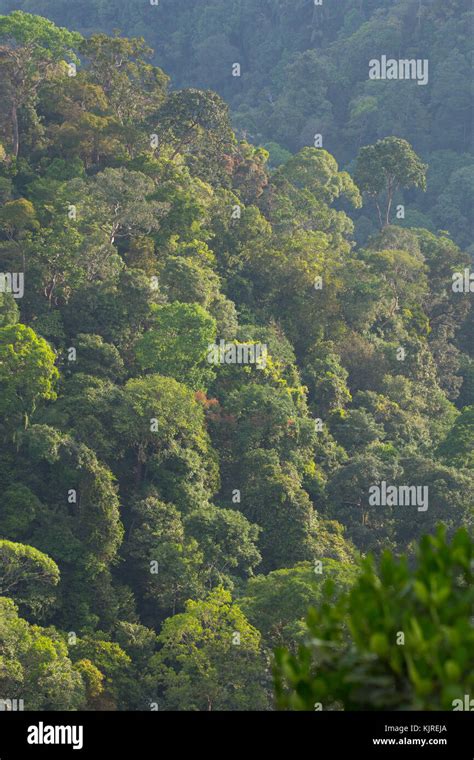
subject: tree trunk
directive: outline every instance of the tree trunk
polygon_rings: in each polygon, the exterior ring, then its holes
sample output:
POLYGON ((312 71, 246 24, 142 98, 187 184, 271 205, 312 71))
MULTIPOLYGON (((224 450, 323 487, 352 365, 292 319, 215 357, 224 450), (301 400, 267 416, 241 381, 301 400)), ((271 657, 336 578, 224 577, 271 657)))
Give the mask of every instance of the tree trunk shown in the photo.
POLYGON ((388 197, 388 201, 386 215, 386 225, 384 226, 388 226, 390 225, 390 221, 391 211, 393 199, 393 191, 391 190, 390 189, 388 197))
POLYGON ((381 209, 379 204, 377 200, 375 198, 375 203, 377 210, 379 220, 380 228, 382 231, 384 228, 384 224, 383 222, 381 209))
POLYGON ((135 483, 137 487, 140 486, 142 479, 142 462, 140 457, 140 453, 139 452, 137 459, 137 463, 135 469, 135 483))
POLYGON ((13 143, 13 154, 16 159, 19 152, 19 133, 18 122, 17 107, 15 102, 12 107, 11 116, 12 121, 13 143))

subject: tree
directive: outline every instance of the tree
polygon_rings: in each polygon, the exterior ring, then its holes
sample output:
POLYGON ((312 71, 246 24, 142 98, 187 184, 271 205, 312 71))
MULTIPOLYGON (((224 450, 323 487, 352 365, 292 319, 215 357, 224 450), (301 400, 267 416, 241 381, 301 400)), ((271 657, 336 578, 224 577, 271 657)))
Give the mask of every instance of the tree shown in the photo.
POLYGON ((59 570, 55 562, 49 557, 33 547, 4 540, 0 540, 0 595, 12 597, 16 602, 27 608, 37 615, 42 613, 45 609, 54 599, 51 589, 59 583, 60 577, 59 570))
POLYGON ((175 302, 154 309, 152 326, 137 342, 135 351, 138 363, 141 369, 173 377, 195 389, 206 388, 214 374, 206 360, 210 345, 214 343, 216 335, 216 322, 199 304, 187 304, 175 302))
POLYGON ((116 381, 123 377, 125 370, 123 360, 117 348, 112 344, 105 342, 101 336, 79 333, 77 336, 77 343, 75 347, 77 351, 76 361, 71 363, 71 369, 76 372, 84 373, 96 377, 104 377, 116 381))
POLYGON ((80 179, 71 180, 67 188, 70 198, 74 199, 78 209, 79 229, 92 231, 95 227, 106 235, 107 243, 112 244, 116 239, 130 236, 133 232, 146 234, 158 229, 160 217, 166 213, 168 205, 150 199, 155 187, 153 180, 140 172, 130 171, 121 167, 107 169, 86 180, 80 179))
MULTIPOLYGON (((0 540, 8 542, 7 566, 19 569, 10 592, 29 616, 46 614, 56 628, 27 627, 0 601, 0 694, 27 695, 29 707, 75 709, 254 709, 271 707, 266 688, 268 647, 283 643, 295 653, 303 640, 305 608, 322 603, 326 575, 345 593, 352 584, 359 553, 394 551, 413 566, 417 538, 443 522, 450 538, 461 524, 471 525, 474 500, 470 447, 474 357, 469 293, 452 287, 453 279, 468 284, 470 257, 449 236, 470 246, 468 218, 473 179, 465 82, 453 93, 448 84, 467 51, 467 0, 456 0, 457 16, 439 0, 347 0, 315 6, 310 0, 246 1, 142 4, 132 16, 125 0, 101 0, 101 12, 54 0, 41 0, 43 13, 76 29, 105 28, 111 15, 132 37, 99 33, 79 40, 80 67, 47 19, 15 13, 0 21, 17 35, 0 39, 0 258, 7 277, 25 272, 25 293, 0 293, 0 540), (367 79, 367 64, 376 49, 404 57, 424 56, 422 28, 427 32, 436 87, 367 79), (367 159, 367 182, 375 181, 382 223, 398 203, 407 202, 405 217, 379 231, 360 208, 361 192, 352 178, 362 137, 376 157, 367 159), (218 364, 208 348, 222 339, 240 349, 260 344, 262 361, 218 364), (30 549, 50 558, 60 573, 59 582, 23 583, 21 571, 44 566, 28 554, 30 549), (382 481, 404 490, 404 499, 374 504, 370 491, 382 481), (167 77, 154 65, 142 37, 150 40, 176 75, 169 93, 167 77), (206 89, 210 76, 232 105, 233 133, 226 102, 206 89), (14 98, 21 148, 12 156, 14 98), (13 89, 14 68, 23 66, 24 86, 13 89), (448 126, 449 100, 458 118, 448 126), (417 192, 424 182, 426 156, 428 193, 417 192)), ((357 677, 375 658, 365 648, 354 669, 357 677)), ((350 618, 341 627, 345 644, 351 643, 350 618)), ((369 593, 357 601, 370 614, 372 601, 369 593)), ((409 610, 413 584, 411 575, 405 583, 409 610)), ((404 598, 385 584, 386 597, 404 598)))
POLYGON ((2 663, 0 674, 0 692, 4 699, 8 694, 8 699, 23 699, 25 710, 77 710, 85 707, 86 687, 79 668, 75 668, 68 655, 68 650, 62 634, 52 627, 46 628, 31 625, 25 620, 18 616, 18 608, 11 599, 0 597, 0 655, 2 663))
POLYGON ((131 379, 126 383, 122 397, 112 410, 112 427, 116 442, 116 448, 112 455, 115 460, 119 453, 125 460, 121 474, 125 483, 133 482, 136 488, 149 484, 157 487, 161 500, 174 503, 185 511, 189 511, 195 502, 200 503, 201 495, 208 496, 216 489, 218 481, 216 460, 205 425, 203 409, 190 389, 171 378, 158 375, 148 375, 131 379))
POLYGON ((13 294, 9 293, 0 293, 0 328, 6 327, 19 321, 19 310, 13 294))
POLYGON ((157 648, 157 636, 154 630, 139 623, 133 623, 126 621, 118 621, 114 626, 113 639, 130 658, 131 664, 129 671, 131 676, 127 681, 127 690, 124 694, 123 704, 127 710, 134 709, 142 710, 150 708, 155 692, 149 685, 150 661, 157 648))
POLYGON ((474 467, 474 453, 472 449, 472 443, 474 432, 474 406, 465 406, 446 437, 439 447, 438 452, 442 459, 450 465, 457 467, 474 467))
POLYGON ((383 480, 387 482, 399 482, 401 475, 401 468, 396 458, 379 445, 364 451, 363 453, 358 452, 338 469, 330 480, 327 489, 328 512, 331 517, 336 519, 346 526, 348 535, 361 551, 373 551, 389 544, 394 548, 394 529, 392 517, 392 508, 369 505, 369 488, 383 480))
POLYGON ((39 226, 36 216, 34 207, 32 203, 24 198, 7 201, 0 210, 0 228, 3 229, 8 239, 11 240, 21 235, 25 231, 29 229, 36 230, 39 226))
POLYGON ((302 378, 309 388, 309 399, 312 407, 319 417, 324 417, 328 412, 338 409, 343 409, 351 400, 351 395, 347 385, 348 371, 340 364, 340 357, 335 354, 333 344, 321 343, 314 346, 306 355, 302 378))
POLYGON ((327 240, 339 248, 347 247, 347 239, 353 232, 353 223, 345 211, 333 209, 330 205, 339 199, 344 199, 357 209, 363 204, 359 190, 348 173, 340 171, 336 160, 329 152, 320 149, 305 147, 273 173, 268 190, 263 195, 259 204, 277 231, 286 234, 297 231, 305 232, 309 230, 320 233, 324 233, 327 240))
POLYGON ((405 516, 399 510, 395 517, 396 539, 399 546, 405 548, 410 555, 413 551, 413 544, 426 532, 434 532, 437 524, 443 524, 450 538, 460 525, 469 525, 474 505, 474 485, 472 481, 472 472, 459 466, 446 466, 433 458, 414 455, 400 460, 403 471, 403 483, 422 484, 426 490, 428 507, 425 513, 419 513, 411 508, 405 516), (420 514, 424 515, 420 521, 420 514))
POLYGON ((168 618, 158 638, 161 649, 152 659, 153 678, 160 690, 162 696, 158 698, 161 710, 260 710, 269 707, 265 691, 266 674, 265 661, 260 648, 260 634, 248 622, 238 606, 232 602, 230 593, 222 589, 216 589, 202 602, 188 601, 185 613, 168 618))
POLYGON ((160 277, 160 284, 170 301, 191 304, 198 304, 207 310, 221 297, 219 291, 219 278, 215 272, 196 258, 181 256, 167 256, 160 277))
POLYGON ((1 395, 0 410, 5 420, 15 420, 18 416, 22 417, 26 428, 30 416, 34 411, 39 400, 47 400, 56 398, 54 387, 59 374, 55 366, 55 354, 44 339, 36 335, 32 329, 21 324, 13 324, 0 329, 0 379, 1 395))
POLYGON ((361 197, 357 187, 348 173, 339 171, 335 158, 328 151, 305 147, 289 160, 275 172, 274 178, 277 182, 280 178, 286 180, 297 188, 306 189, 323 201, 329 204, 341 196, 347 197, 357 209, 361 206, 361 197))
POLYGON ((305 405, 300 395, 290 393, 282 378, 278 378, 277 387, 273 387, 267 383, 261 384, 254 383, 240 386, 235 390, 230 392, 223 405, 224 413, 232 418, 226 422, 226 438, 229 434, 229 426, 232 425, 232 456, 239 463, 253 451, 260 449, 277 450, 283 459, 290 459, 295 452, 305 453, 307 457, 311 456, 315 440, 314 431, 314 422, 307 418, 305 405))
POLYGON ((325 602, 310 611, 308 617, 308 633, 311 638, 295 656, 284 650, 277 650, 275 658, 275 688, 279 709, 313 710, 317 702, 327 709, 364 710, 452 710, 458 700, 471 693, 474 685, 474 629, 470 622, 474 597, 473 570, 474 544, 467 531, 461 528, 449 543, 441 526, 434 535, 423 537, 419 544, 416 567, 411 570, 405 558, 397 559, 387 550, 376 567, 373 558, 364 559, 358 579, 351 589, 334 602, 332 584, 328 584, 325 602))
POLYGON ((97 672, 102 676, 100 680, 100 690, 96 690, 92 705, 94 709, 114 710, 123 708, 126 703, 128 690, 134 687, 132 669, 132 662, 129 656, 117 643, 108 640, 99 633, 95 635, 86 635, 78 639, 75 645, 71 649, 71 656, 79 672, 84 673, 84 661, 91 662, 95 670, 95 681, 97 672))
POLYGON ((165 101, 168 77, 158 68, 147 63, 146 59, 151 57, 153 51, 147 46, 142 38, 134 38, 128 39, 120 37, 116 34, 112 37, 102 34, 94 34, 81 42, 80 51, 88 61, 88 74, 91 81, 101 86, 119 123, 123 126, 133 127, 155 111, 165 101))
POLYGON ((8 99, 10 110, 10 120, 12 132, 12 154, 16 158, 19 152, 20 140, 18 121, 18 111, 26 106, 35 106, 38 89, 58 63, 67 56, 73 62, 78 62, 75 53, 82 39, 81 35, 56 26, 48 19, 18 11, 14 11, 7 16, 0 16, 0 67, 2 71, 4 96, 8 99))
POLYGON ((203 557, 198 542, 185 531, 182 517, 176 507, 171 504, 166 504, 151 496, 133 505, 132 512, 132 522, 125 548, 125 555, 129 561, 132 583, 138 592, 144 621, 157 622, 169 615, 173 615, 182 608, 186 599, 200 597, 203 593, 203 557))
POLYGON ((156 128, 161 141, 171 149, 171 157, 175 158, 180 154, 186 157, 188 165, 193 168, 195 174, 213 182, 218 177, 222 178, 225 165, 225 156, 233 151, 235 143, 229 120, 228 107, 216 93, 194 89, 173 91, 156 114, 156 128))
POLYGON ((69 299, 61 308, 66 333, 73 338, 80 333, 98 334, 108 343, 116 345, 121 352, 128 354, 150 318, 151 305, 162 300, 159 290, 155 290, 149 278, 139 269, 129 269, 122 265, 121 271, 117 274, 109 275, 104 279, 99 278, 82 284, 73 290, 69 299))
POLYGON ((262 559, 257 547, 259 532, 259 528, 234 509, 226 509, 203 503, 185 519, 186 530, 199 542, 200 550, 203 556, 203 569, 202 576, 206 582, 206 586, 222 585, 230 589, 239 585, 242 578, 250 577, 262 559))
POLYGON ((123 535, 117 490, 112 473, 97 458, 90 448, 79 442, 69 434, 65 434, 45 424, 32 424, 19 436, 16 475, 33 493, 39 502, 28 531, 27 541, 55 560, 61 572, 61 582, 58 588, 58 605, 56 611, 56 622, 61 625, 65 622, 75 630, 78 625, 92 627, 116 614, 116 596, 111 586, 110 567, 115 560, 123 535))
POLYGON ((3 491, 2 508, 0 516, 0 533, 11 539, 17 540, 21 540, 30 533, 34 520, 38 518, 45 507, 32 490, 23 483, 13 482, 3 491))
POLYGON ((255 449, 246 456, 242 464, 242 482, 246 485, 243 489, 241 508, 247 518, 262 528, 259 544, 263 559, 262 566, 266 571, 292 566, 295 562, 318 558, 318 521, 307 492, 303 488, 294 465, 280 464, 277 452, 273 450, 255 449))
POLYGON ((52 555, 70 568, 80 570, 79 566, 82 562, 95 572, 105 568, 114 560, 123 536, 123 528, 120 520, 119 501, 114 477, 110 470, 98 460, 94 452, 86 445, 75 440, 71 435, 62 433, 46 425, 32 425, 22 436, 21 443, 23 450, 34 464, 42 467, 43 476, 39 483, 40 494, 44 492, 50 512, 43 512, 35 533, 38 545, 51 545, 52 555), (71 505, 69 510, 58 509, 58 505, 63 506, 65 502, 71 505), (72 546, 68 546, 68 537, 73 537, 72 546), (51 512, 57 514, 53 521, 51 512))
POLYGON ((330 420, 330 425, 331 431, 338 443, 342 445, 348 453, 355 454, 361 447, 369 448, 371 443, 383 441, 386 436, 382 425, 376 421, 371 413, 362 408, 360 409, 351 409, 347 411, 340 410, 332 414, 330 420))
POLYGON ((293 567, 273 571, 266 575, 258 575, 248 580, 242 596, 238 600, 239 606, 248 619, 261 633, 266 646, 272 648, 285 646, 291 651, 295 651, 298 644, 304 640, 306 618, 308 609, 321 601, 323 597, 323 588, 326 581, 331 579, 339 592, 347 590, 356 578, 356 566, 325 557, 319 563, 314 565, 308 562, 298 563, 293 567))
MULTIPOLYGON (((400 312, 410 310, 413 314, 417 307, 420 312, 428 290, 428 286, 426 278, 426 267, 421 253, 412 253, 408 251, 391 248, 387 250, 369 250, 362 254, 363 258, 370 263, 371 269, 378 279, 380 291, 380 299, 383 305, 380 310, 379 319, 383 326, 400 312)), ((424 315, 420 313, 421 320, 424 315)))
POLYGON ((411 146, 406 140, 395 137, 387 137, 372 145, 360 149, 355 171, 355 180, 361 191, 367 193, 374 201, 376 205, 381 229, 391 223, 391 211, 394 198, 399 189, 414 187, 426 190, 426 173, 427 167, 416 154, 411 146), (382 209, 382 198, 385 198, 386 208, 382 209))

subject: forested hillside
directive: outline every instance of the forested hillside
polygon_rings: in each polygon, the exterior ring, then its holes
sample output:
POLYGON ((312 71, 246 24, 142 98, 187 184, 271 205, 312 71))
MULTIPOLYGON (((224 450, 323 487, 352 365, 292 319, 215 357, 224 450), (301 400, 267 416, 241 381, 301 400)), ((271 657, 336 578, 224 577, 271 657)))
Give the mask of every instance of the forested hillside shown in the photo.
POLYGON ((463 59, 468 32, 464 3, 343 2, 314 9, 310 3, 272 3, 267 15, 261 3, 195 2, 192 12, 175 2, 172 26, 165 0, 130 17, 126 2, 74 5, 43 1, 34 8, 65 25, 19 11, 0 17, 0 477, 0 699, 24 699, 26 710, 269 710, 274 707, 272 668, 276 674, 279 705, 298 710, 326 700, 331 708, 446 708, 473 688, 472 559, 474 380, 468 209, 473 175, 463 59), (407 51, 432 31, 433 81, 429 90, 408 81, 398 104, 383 82, 362 83, 369 42, 397 46, 402 23, 410 29, 407 51), (310 623, 323 640, 346 646, 340 661, 362 679, 352 690, 325 649, 327 683, 312 684, 307 656, 296 656, 309 606, 318 607, 310 623), (78 33, 101 26, 124 26, 128 37, 78 33), (245 35, 247 50, 233 49, 242 18, 256 37, 245 35), (447 72, 455 69, 461 87, 442 85, 447 72), (355 241, 355 225, 366 219, 365 243, 355 241), (242 78, 233 83, 230 68, 241 59, 242 78), (312 131, 323 132, 323 148, 312 147, 312 131), (157 46, 155 53, 133 34, 146 34, 157 46), (399 498, 407 487, 417 493, 411 504, 399 498), (203 84, 223 93, 234 109, 235 134, 227 101, 203 84), (410 14, 420 8, 424 37, 410 14), (347 623, 360 657, 347 643, 347 623), (394 640, 400 631, 407 633, 404 647, 394 640), (405 221, 394 213, 406 203, 405 221), (260 144, 275 140, 285 151, 260 144), (151 27, 153 12, 164 20, 151 27), (170 70, 152 65, 158 57, 170 70))
MULTIPOLYGON (((349 171, 360 147, 392 134, 408 140, 428 165, 428 192, 405 192, 406 216, 403 226, 448 230, 459 246, 470 247, 473 241, 474 173, 473 118, 473 10, 471 0, 321 0, 156 0, 155 6, 148 0, 81 0, 0 0, 0 13, 19 8, 44 15, 60 24, 87 34, 100 30, 112 34, 115 28, 128 36, 143 36, 154 51, 154 61, 172 77, 172 86, 207 88, 217 91, 231 106, 234 124, 240 135, 269 148, 273 166, 301 148, 314 145, 314 135, 322 135, 323 145, 349 171), (381 55, 397 58, 429 59, 429 77, 426 86, 418 86, 417 82, 371 81, 368 76, 368 61, 381 55), (240 64, 239 76, 233 67, 240 64)), ((364 245, 374 230, 372 217, 364 208, 355 218, 357 240, 364 245)))

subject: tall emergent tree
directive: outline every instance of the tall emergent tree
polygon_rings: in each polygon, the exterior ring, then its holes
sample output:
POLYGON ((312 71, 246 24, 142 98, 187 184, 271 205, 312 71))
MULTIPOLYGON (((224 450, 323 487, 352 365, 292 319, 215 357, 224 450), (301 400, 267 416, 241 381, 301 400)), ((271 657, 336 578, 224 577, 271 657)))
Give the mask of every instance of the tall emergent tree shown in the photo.
POLYGON ((391 211, 395 195, 400 188, 418 187, 425 191, 427 165, 422 162, 411 146, 406 140, 395 137, 387 137, 361 149, 357 161, 355 173, 355 179, 360 189, 374 199, 377 210, 381 229, 390 224, 391 211))
POLYGON ((0 16, 0 68, 1 94, 9 108, 12 137, 12 153, 15 158, 19 154, 20 140, 18 116, 20 110, 26 106, 34 106, 38 90, 40 86, 59 62, 67 57, 72 62, 78 62, 74 52, 79 45, 82 38, 80 34, 58 27, 48 19, 19 11, 15 11, 7 16, 0 16))

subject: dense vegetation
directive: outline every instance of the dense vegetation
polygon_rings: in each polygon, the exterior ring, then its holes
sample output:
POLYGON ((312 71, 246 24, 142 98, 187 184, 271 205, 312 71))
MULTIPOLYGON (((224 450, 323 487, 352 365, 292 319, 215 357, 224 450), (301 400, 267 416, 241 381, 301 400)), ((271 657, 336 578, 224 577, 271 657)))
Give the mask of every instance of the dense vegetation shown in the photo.
MULTIPOLYGON (((0 18, 0 251, 3 277, 0 295, 0 698, 24 698, 26 709, 258 710, 272 708, 272 651, 278 647, 277 682, 280 706, 312 709, 314 701, 347 708, 362 706, 357 681, 349 690, 337 662, 375 681, 369 707, 441 707, 473 688, 471 538, 473 503, 474 365, 470 292, 452 288, 453 275, 470 267, 464 211, 468 191, 453 174, 470 170, 467 136, 407 140, 392 121, 350 121, 344 114, 346 96, 373 97, 347 79, 335 114, 315 90, 329 118, 325 148, 309 147, 304 126, 255 106, 255 124, 268 123, 268 136, 292 151, 273 164, 268 151, 234 133, 225 101, 212 90, 174 89, 143 40, 96 33, 86 36, 17 10, 0 18), (417 211, 409 228, 390 214, 403 192, 424 194, 435 219, 441 191, 453 192, 452 238, 417 211), (370 488, 381 483, 429 488, 429 507, 370 504, 370 488), (311 605, 310 632, 339 645, 337 659, 305 645, 305 618, 311 605), (355 243, 354 227, 365 217, 372 233, 363 245, 355 243), (343 171, 326 147, 337 144, 354 171, 343 171), (210 345, 225 343, 223 361, 209 361, 210 345), (433 659, 447 652, 449 667, 432 674, 433 659), (408 637, 405 650, 392 639, 400 630, 408 637), (314 684, 313 654, 324 675, 314 684), (425 162, 439 151, 441 164, 425 162), (289 130, 280 136, 276 121, 289 130)), ((324 10, 328 39, 356 51, 374 25, 385 35, 385 16, 374 12, 381 3, 345 2, 346 11, 324 10)), ((311 107, 300 86, 287 88, 288 67, 332 65, 329 49, 300 52, 310 41, 295 32, 292 54, 267 32, 270 50, 250 40, 249 49, 278 59, 279 108, 294 110, 284 99, 298 94, 311 107)), ((258 103, 263 65, 255 59, 254 77, 232 98, 238 125, 247 121, 248 100, 258 103)), ((433 20, 433 36, 447 45, 446 28, 459 22, 438 3, 417 3, 433 20)), ((68 14, 81 15, 85 6, 56 3, 54 12, 68 14)), ((215 2, 205 16, 207 31, 222 21, 215 2)), ((194 46, 186 63, 200 85, 206 74, 193 67, 194 46)), ((462 116, 466 90, 451 89, 462 116)), ((382 119, 386 103, 382 82, 381 103, 370 106, 382 119)), ((187 24, 200 26, 192 13, 181 28, 185 45, 187 24)), ((287 20, 282 2, 271 24, 287 20)), ((463 131, 463 122, 452 117, 448 129, 463 131)), ((236 18, 227 2, 229 31, 236 18)), ((439 109, 434 93, 425 108, 439 109)), ((128 28, 139 33, 139 14, 128 28)), ((394 14, 414 4, 400 1, 394 14)))
MULTIPOLYGON (((143 36, 155 52, 155 62, 171 75, 173 87, 205 87, 216 91, 231 105, 234 125, 244 137, 269 148, 272 166, 283 162, 288 155, 314 143, 315 134, 322 134, 323 146, 349 171, 360 147, 392 134, 408 140, 428 166, 428 192, 409 191, 404 193, 407 209, 403 226, 448 230, 459 246, 473 246, 474 177, 472 44, 474 18, 471 0, 320 0, 239 0, 157 0, 154 6, 147 0, 75 0, 0 0, 0 13, 19 8, 46 16, 60 24, 87 34, 100 30, 112 33, 117 27, 129 36, 143 36), (387 57, 429 59, 429 82, 420 88, 415 81, 370 81, 367 61, 384 53, 387 57), (240 77, 233 76, 233 63, 240 63, 240 77)), ((355 215, 356 239, 363 245, 374 231, 373 217, 365 208, 355 215)))
POLYGON ((330 600, 332 589, 325 588, 326 601, 317 610, 312 608, 308 623, 312 637, 300 649, 297 656, 279 649, 276 659, 277 693, 280 706, 295 709, 336 709, 341 706, 349 710, 405 709, 434 710, 466 709, 460 696, 460 683, 465 689, 466 695, 472 694, 474 683, 472 660, 474 637, 471 614, 474 597, 473 572, 473 543, 466 531, 458 531, 450 546, 446 542, 443 530, 439 529, 435 536, 425 536, 421 542, 417 569, 411 573, 405 560, 395 561, 389 552, 383 554, 378 573, 371 558, 365 561, 363 571, 349 592, 344 594, 333 604, 330 600))

